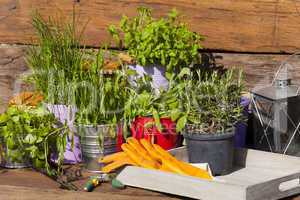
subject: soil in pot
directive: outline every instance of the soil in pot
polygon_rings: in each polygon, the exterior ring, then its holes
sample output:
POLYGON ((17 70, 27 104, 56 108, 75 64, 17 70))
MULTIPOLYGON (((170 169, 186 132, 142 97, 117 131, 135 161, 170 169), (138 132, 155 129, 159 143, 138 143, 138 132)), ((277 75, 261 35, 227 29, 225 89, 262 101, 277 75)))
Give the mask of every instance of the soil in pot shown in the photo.
POLYGON ((188 152, 189 162, 192 163, 208 163, 212 171, 213 175, 225 175, 231 172, 233 167, 234 142, 234 131, 222 134, 204 134, 194 133, 191 131, 186 131, 184 135, 186 142, 188 152))

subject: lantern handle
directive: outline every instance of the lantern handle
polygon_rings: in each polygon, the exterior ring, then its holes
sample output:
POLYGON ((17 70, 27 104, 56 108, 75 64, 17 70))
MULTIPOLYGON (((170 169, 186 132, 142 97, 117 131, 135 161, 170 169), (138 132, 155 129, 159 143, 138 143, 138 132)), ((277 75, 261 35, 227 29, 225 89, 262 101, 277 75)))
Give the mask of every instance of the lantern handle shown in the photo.
MULTIPOLYGON (((281 69, 284 65, 285 63, 286 65, 287 61, 297 55, 300 55, 300 51, 299 51, 297 52, 296 52, 290 55, 284 60, 282 61, 276 73, 275 74, 275 75, 272 81, 272 85, 273 85, 281 69)), ((298 88, 297 93, 298 95, 299 90, 298 88)))

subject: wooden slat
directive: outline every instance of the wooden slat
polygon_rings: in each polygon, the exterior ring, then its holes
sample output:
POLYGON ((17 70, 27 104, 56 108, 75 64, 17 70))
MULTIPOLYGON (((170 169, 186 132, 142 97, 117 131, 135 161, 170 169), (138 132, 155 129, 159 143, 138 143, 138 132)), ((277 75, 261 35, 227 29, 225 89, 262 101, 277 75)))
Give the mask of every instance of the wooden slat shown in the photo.
POLYGON ((130 200, 151 200, 156 199, 154 200, 174 199, 163 196, 135 196, 134 194, 130 195, 125 195, 119 194, 118 190, 112 193, 100 192, 89 193, 85 192, 74 192, 63 190, 55 189, 42 189, 25 187, 19 186, 15 186, 1 185, 0 188, 1 192, 0 195, 0 199, 11 200, 32 200, 36 199, 51 200, 55 199, 56 200, 71 200, 78 199, 82 200, 101 199, 130 200))
MULTIPOLYGON (((86 44, 93 46, 98 46, 108 40, 106 28, 109 24, 116 24, 123 14, 131 16, 135 15, 137 6, 145 6, 153 8, 155 16, 163 16, 172 8, 177 8, 184 16, 185 21, 191 25, 191 29, 208 36, 204 44, 207 49, 219 49, 231 51, 256 52, 278 52, 285 51, 289 52, 296 51, 300 46, 300 2, 296 0, 287 0, 283 1, 273 0, 260 0, 256 1, 242 0, 226 0, 222 1, 218 0, 174 0, 170 1, 160 0, 126 0, 118 1, 96 0, 83 0, 76 4, 77 12, 80 16, 80 21, 83 23, 90 20, 86 32, 86 44)), ((30 15, 34 9, 38 9, 44 16, 49 15, 54 16, 59 12, 71 16, 74 0, 24 0, 20 1, 14 0, 0 0, 0 43, 32 43, 33 31, 30 22, 30 15)))
MULTIPOLYGON (((76 199, 86 200, 95 199, 119 199, 130 200, 135 199, 144 200, 151 199, 155 200, 166 199, 183 199, 179 197, 169 196, 163 194, 135 188, 128 187, 124 190, 113 189, 110 183, 105 183, 98 187, 91 193, 82 192, 82 189, 87 180, 88 176, 83 173, 85 178, 77 181, 73 182, 81 191, 73 192, 60 189, 58 184, 47 177, 35 171, 28 169, 10 170, 4 169, 0 169, 0 199, 11 200, 31 200, 36 199, 51 200, 55 199, 59 200, 76 199)), ((300 198, 289 198, 284 200, 299 200, 300 198)))
MULTIPOLYGON (((78 200, 103 199, 130 200, 134 199, 145 200, 152 199, 159 200, 164 199, 169 200, 176 199, 160 193, 148 191, 136 188, 131 188, 127 187, 126 190, 119 190, 112 187, 110 183, 104 183, 94 189, 92 193, 84 192, 83 188, 90 176, 94 175, 96 174, 87 173, 86 171, 82 171, 82 177, 78 180, 71 182, 78 188, 78 192, 65 190, 59 188, 59 184, 46 176, 36 171, 29 169, 15 169, 11 170, 0 168, 0 199, 3 200, 37 200, 35 199, 51 200, 55 199, 60 200, 74 199, 78 200)), ((69 170, 70 166, 66 166, 66 170, 65 172, 69 170)), ((79 168, 79 166, 75 166, 72 168, 79 168)))
POLYGON ((24 58, 24 48, 19 46, 13 47, 12 46, 0 45, 0 113, 3 112, 5 107, 6 107, 10 97, 15 93, 19 92, 21 88, 20 75, 27 71, 27 67, 24 58))
POLYGON ((216 59, 216 63, 223 65, 227 68, 232 68, 234 67, 243 69, 245 82, 244 82, 247 89, 251 89, 255 87, 260 87, 271 83, 273 79, 275 74, 279 68, 280 64, 284 61, 286 61, 290 64, 290 68, 289 74, 293 80, 292 83, 300 85, 300 56, 298 55, 294 56, 269 54, 270 55, 262 54, 222 54, 218 53, 213 55, 216 59))

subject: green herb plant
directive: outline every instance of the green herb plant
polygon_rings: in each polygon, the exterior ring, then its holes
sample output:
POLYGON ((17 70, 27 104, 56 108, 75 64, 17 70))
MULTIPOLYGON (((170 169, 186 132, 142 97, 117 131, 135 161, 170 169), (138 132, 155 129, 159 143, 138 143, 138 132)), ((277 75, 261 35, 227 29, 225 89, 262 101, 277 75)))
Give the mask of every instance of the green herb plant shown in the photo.
POLYGON ((242 73, 243 72, 231 69, 221 74, 216 71, 211 72, 203 71, 197 71, 196 76, 192 77, 190 72, 186 71, 189 76, 180 83, 184 86, 181 90, 178 88, 180 102, 179 111, 181 111, 177 123, 177 130, 179 131, 184 129, 186 125, 196 127, 193 132, 204 134, 212 134, 217 133, 221 134, 233 128, 236 123, 242 120, 242 114, 243 108, 240 104, 240 100, 243 89, 242 78, 242 73))
POLYGON ((43 19, 39 13, 35 13, 32 19, 32 23, 37 35, 37 45, 29 48, 26 55, 26 60, 33 73, 28 79, 33 82, 37 90, 43 94, 47 103, 58 104, 63 104, 70 105, 71 103, 72 88, 80 81, 84 81, 86 77, 86 69, 89 65, 91 58, 86 52, 84 47, 81 48, 80 43, 82 39, 84 28, 80 31, 77 30, 75 14, 74 12, 72 22, 65 22, 65 20, 50 17, 47 19, 43 19))
POLYGON ((164 18, 156 19, 152 17, 152 13, 150 9, 144 7, 138 8, 138 14, 136 17, 130 18, 124 15, 121 20, 118 28, 113 25, 109 26, 108 30, 115 42, 119 47, 128 49, 129 55, 136 59, 136 60, 140 65, 144 66, 156 64, 166 67, 169 77, 171 73, 184 67, 189 67, 193 62, 198 60, 198 49, 202 48, 200 42, 203 38, 202 36, 189 30, 187 25, 179 20, 177 11, 174 9, 169 13, 168 17, 164 18))
POLYGON ((147 124, 147 126, 151 126, 155 125, 158 130, 162 131, 163 128, 160 122, 160 118, 171 118, 175 123, 181 115, 182 111, 180 109, 180 94, 184 87, 184 83, 179 82, 186 74, 186 70, 190 70, 188 68, 184 68, 178 75, 173 74, 169 82, 169 89, 166 91, 156 92, 151 86, 151 81, 149 78, 145 77, 138 79, 136 88, 131 86, 127 88, 127 100, 125 104, 123 121, 124 119, 124 127, 123 129, 126 133, 128 128, 136 117, 145 117, 150 116, 154 118, 154 123, 147 124))
POLYGON ((82 125, 117 125, 117 123, 121 122, 123 115, 125 102, 127 101, 127 97, 126 88, 128 84, 128 75, 125 70, 117 70, 110 74, 106 74, 104 68, 104 52, 108 52, 100 49, 97 54, 96 59, 90 65, 90 69, 86 70, 86 80, 77 86, 74 90, 73 98, 78 110, 76 117, 76 123, 82 125))
MULTIPOLYGON (((128 100, 125 105, 124 118, 124 130, 129 127, 132 121, 138 116, 152 116, 155 122, 155 126, 160 130, 163 128, 160 123, 160 118, 169 118, 176 123, 176 132, 178 133, 184 130, 186 126, 192 125, 197 128, 197 132, 210 134, 215 133, 223 133, 233 127, 237 122, 242 120, 242 113, 243 109, 240 103, 241 93, 243 89, 242 80, 242 75, 241 71, 232 70, 228 70, 222 74, 215 71, 209 71, 199 70, 193 75, 189 68, 183 68, 177 75, 173 74, 169 81, 169 89, 163 92, 157 93, 146 87, 141 87, 139 89, 129 88, 128 100), (139 90, 141 88, 145 89, 139 90)), ((138 85, 142 86, 143 84, 138 85)))
POLYGON ((10 158, 12 161, 19 162, 23 162, 29 160, 32 162, 33 167, 39 170, 44 171, 50 176, 59 175, 61 172, 66 144, 66 139, 67 131, 65 131, 66 127, 62 126, 59 128, 55 128, 56 121, 54 116, 41 107, 36 108, 20 107, 13 106, 8 108, 6 112, 0 115, 0 137, 3 138, 7 154, 6 156, 10 158), (51 153, 56 153, 58 156, 58 161, 57 166, 50 165, 50 159, 51 153))

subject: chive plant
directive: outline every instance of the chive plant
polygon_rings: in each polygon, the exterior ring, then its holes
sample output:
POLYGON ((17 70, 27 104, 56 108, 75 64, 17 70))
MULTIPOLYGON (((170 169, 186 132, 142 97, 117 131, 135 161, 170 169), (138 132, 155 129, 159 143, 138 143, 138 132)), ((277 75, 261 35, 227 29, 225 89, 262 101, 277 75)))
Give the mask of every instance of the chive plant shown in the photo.
POLYGON ((83 80, 85 76, 83 69, 83 63, 85 62, 84 51, 84 47, 82 50, 80 47, 81 36, 83 31, 80 33, 76 33, 75 20, 74 18, 72 23, 67 23, 61 20, 57 20, 51 17, 47 20, 44 20, 39 13, 35 13, 32 19, 32 24, 38 37, 37 45, 30 47, 27 53, 26 60, 32 71, 32 76, 30 77, 34 84, 37 90, 41 91, 45 97, 46 101, 53 104, 69 104, 70 99, 69 94, 70 96, 71 85, 79 80, 83 80))

